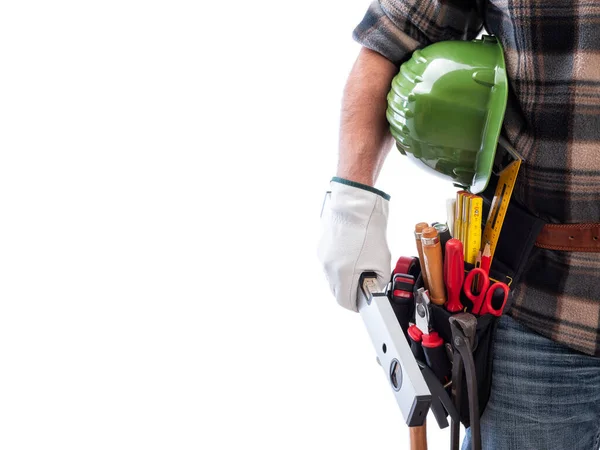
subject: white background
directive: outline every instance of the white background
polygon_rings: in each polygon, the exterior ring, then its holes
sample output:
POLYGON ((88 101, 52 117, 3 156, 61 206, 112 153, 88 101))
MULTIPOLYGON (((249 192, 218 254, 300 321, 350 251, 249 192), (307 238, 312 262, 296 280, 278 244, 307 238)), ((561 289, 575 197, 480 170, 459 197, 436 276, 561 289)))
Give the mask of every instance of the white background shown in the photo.
MULTIPOLYGON (((321 201, 336 167, 339 112, 343 85, 359 48, 350 35, 367 8, 369 0, 225 2, 97 1, 12 2, 3 5, 0 24, 0 448, 6 449, 321 449, 408 448, 408 433, 359 316, 337 307, 315 257, 321 201)), ((412 230, 415 222, 445 220, 445 199, 455 192, 449 183, 424 177, 397 152, 392 150, 377 186, 392 195, 389 240, 394 257, 415 254, 412 230)), ((431 416, 429 431, 430 449, 448 446, 449 430, 439 431, 431 416)))

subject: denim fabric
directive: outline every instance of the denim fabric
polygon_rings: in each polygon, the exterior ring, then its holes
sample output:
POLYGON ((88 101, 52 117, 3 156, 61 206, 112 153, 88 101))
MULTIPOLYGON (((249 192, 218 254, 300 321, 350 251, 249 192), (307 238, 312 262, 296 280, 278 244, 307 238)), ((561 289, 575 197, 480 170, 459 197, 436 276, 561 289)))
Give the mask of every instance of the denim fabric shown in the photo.
MULTIPOLYGON (((482 448, 486 450, 597 450, 600 446, 600 358, 589 356, 570 349, 533 332, 510 317, 504 316, 498 326, 494 347, 493 377, 491 395, 481 420, 482 448)), ((469 450, 471 443, 469 429, 461 449, 469 450)))

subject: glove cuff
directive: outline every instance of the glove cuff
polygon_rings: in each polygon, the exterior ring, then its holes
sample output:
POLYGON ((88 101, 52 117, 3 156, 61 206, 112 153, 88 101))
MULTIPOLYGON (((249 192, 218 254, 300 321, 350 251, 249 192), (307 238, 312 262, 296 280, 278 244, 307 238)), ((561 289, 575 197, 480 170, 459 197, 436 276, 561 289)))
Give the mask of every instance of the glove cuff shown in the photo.
POLYGON ((391 196, 384 192, 371 186, 360 183, 342 178, 338 177, 333 177, 330 181, 335 182, 342 184, 371 192, 380 196, 386 200, 390 200, 391 196))

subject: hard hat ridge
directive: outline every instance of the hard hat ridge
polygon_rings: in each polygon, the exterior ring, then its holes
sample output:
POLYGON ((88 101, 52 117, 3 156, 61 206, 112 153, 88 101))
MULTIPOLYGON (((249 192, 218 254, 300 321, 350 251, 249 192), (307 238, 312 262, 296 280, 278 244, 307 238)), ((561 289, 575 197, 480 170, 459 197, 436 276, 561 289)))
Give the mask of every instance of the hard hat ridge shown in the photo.
POLYGON ((475 193, 483 191, 489 179, 506 106, 507 91, 508 87, 502 49, 496 38, 492 36, 485 36, 481 39, 472 41, 447 41, 436 43, 414 52, 411 58, 403 64, 393 81, 388 97, 387 117, 391 132, 401 153, 417 160, 419 164, 437 174, 450 179, 456 184, 475 193))

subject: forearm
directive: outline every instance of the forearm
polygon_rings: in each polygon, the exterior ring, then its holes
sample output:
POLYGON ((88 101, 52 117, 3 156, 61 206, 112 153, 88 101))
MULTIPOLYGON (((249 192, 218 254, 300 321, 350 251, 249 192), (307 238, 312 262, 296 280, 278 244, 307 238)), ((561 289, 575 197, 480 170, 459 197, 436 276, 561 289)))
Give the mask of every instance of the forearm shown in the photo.
POLYGON ((385 115, 387 104, 386 98, 393 78, 397 72, 397 67, 388 60, 376 52, 363 48, 360 53, 349 76, 344 93, 341 116, 339 148, 339 159, 337 176, 372 186, 375 182, 393 142, 385 115))

